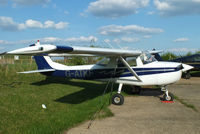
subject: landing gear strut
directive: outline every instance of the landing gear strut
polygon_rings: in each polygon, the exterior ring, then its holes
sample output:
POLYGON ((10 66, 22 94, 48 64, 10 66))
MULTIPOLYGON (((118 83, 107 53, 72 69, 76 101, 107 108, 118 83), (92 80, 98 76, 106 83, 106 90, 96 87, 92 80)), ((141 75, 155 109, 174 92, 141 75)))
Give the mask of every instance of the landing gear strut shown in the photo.
POLYGON ((117 94, 114 94, 112 97, 112 104, 117 105, 122 105, 124 102, 124 98, 121 94, 121 90, 123 85, 121 82, 119 85, 117 94))
POLYGON ((171 93, 169 93, 167 88, 165 87, 167 86, 165 86, 161 88, 161 92, 162 90, 164 92, 163 99, 165 101, 173 101, 174 99, 174 95, 171 93))

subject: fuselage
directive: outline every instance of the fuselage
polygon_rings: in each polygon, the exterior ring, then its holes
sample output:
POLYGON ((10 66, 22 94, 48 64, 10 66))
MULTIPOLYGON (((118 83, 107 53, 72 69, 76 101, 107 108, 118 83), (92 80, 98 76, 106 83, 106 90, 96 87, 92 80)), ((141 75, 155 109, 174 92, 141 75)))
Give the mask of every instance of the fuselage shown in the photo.
POLYGON ((131 68, 135 71, 142 81, 142 82, 138 81, 131 73, 126 67, 117 67, 105 66, 96 64, 92 65, 71 66, 68 66, 64 65, 57 63, 56 63, 47 58, 46 59, 49 64, 51 68, 55 69, 55 71, 50 73, 46 73, 46 75, 69 78, 81 79, 92 80, 108 81, 111 80, 117 83, 122 83, 132 85, 136 85, 140 86, 145 85, 167 85, 175 82, 179 80, 180 80, 182 73, 183 66, 179 63, 165 62, 160 62, 156 61, 145 65, 137 66, 132 66, 131 68))

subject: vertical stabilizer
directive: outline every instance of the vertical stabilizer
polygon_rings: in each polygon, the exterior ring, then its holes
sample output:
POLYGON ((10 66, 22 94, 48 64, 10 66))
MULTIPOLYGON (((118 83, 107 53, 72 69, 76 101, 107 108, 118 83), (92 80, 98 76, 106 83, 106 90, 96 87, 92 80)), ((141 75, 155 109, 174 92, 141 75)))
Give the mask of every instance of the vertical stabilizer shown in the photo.
POLYGON ((41 69, 52 69, 52 68, 49 63, 52 62, 51 58, 47 56, 34 56, 34 58, 38 67, 39 71, 41 69))

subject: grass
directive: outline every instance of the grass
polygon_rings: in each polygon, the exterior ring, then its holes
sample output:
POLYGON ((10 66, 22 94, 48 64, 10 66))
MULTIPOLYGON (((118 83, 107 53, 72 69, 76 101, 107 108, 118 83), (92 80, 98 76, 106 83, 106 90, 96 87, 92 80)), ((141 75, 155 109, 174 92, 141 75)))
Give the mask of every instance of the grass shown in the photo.
POLYGON ((177 96, 174 95, 174 98, 182 104, 187 107, 192 109, 197 112, 198 112, 198 111, 195 106, 186 102, 182 99, 181 99, 177 96))
POLYGON ((100 118, 111 116, 113 115, 107 107, 109 104, 109 99, 110 95, 108 92, 102 97, 103 92, 105 87, 104 83, 94 81, 72 80, 61 78, 46 78, 45 76, 38 74, 17 74, 16 72, 28 70, 32 70, 36 69, 36 65, 33 62, 31 65, 27 62, 28 63, 19 63, 12 64, 0 64, 0 129, 0 133, 5 134, 23 134, 44 134, 59 133, 72 127, 84 121, 92 119, 94 115, 100 108, 104 104, 105 104, 100 112, 97 117, 100 118), (47 109, 42 109, 42 104, 46 105, 47 109))
POLYGON ((200 77, 200 71, 191 71, 190 73, 192 77, 200 77))

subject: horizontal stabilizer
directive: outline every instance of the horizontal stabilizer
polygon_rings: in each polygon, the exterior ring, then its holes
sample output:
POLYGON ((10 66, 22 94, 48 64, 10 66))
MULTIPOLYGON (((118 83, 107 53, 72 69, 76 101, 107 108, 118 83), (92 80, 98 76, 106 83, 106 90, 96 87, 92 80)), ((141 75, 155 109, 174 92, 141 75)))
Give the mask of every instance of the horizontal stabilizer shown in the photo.
POLYGON ((31 73, 37 73, 48 72, 52 72, 56 70, 54 69, 42 69, 40 70, 35 70, 31 71, 19 72, 17 73, 22 73, 26 74, 31 73))

